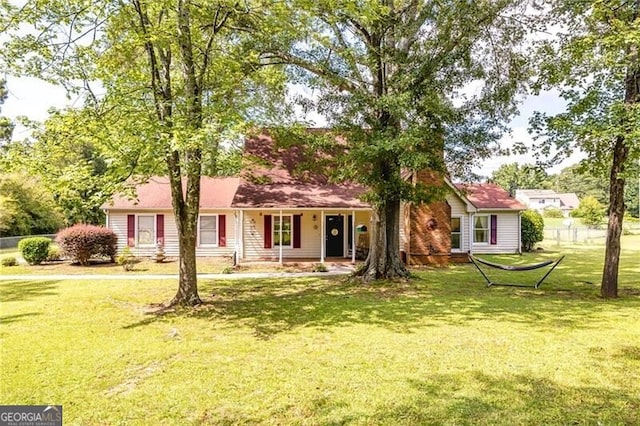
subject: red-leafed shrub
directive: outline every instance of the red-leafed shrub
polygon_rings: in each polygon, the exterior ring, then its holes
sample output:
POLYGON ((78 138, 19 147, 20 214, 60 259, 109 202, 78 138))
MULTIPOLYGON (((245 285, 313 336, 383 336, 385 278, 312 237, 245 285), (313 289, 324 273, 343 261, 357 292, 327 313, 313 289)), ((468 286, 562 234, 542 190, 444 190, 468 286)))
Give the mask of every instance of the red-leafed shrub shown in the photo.
POLYGON ((82 224, 78 224, 60 231, 57 235, 56 242, 60 249, 63 256, 82 265, 87 265, 90 258, 95 256, 109 259, 114 263, 117 250, 117 236, 113 231, 105 227, 82 224))

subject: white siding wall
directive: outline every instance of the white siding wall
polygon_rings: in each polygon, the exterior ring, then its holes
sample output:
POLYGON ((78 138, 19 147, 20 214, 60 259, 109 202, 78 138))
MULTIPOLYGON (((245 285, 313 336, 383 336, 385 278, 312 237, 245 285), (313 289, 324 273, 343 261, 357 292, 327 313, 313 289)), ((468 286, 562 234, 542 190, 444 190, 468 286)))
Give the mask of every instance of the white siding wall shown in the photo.
MULTIPOLYGON (((278 260, 280 248, 275 245, 271 248, 264 248, 264 216, 269 213, 273 218, 279 215, 279 211, 244 211, 244 260, 263 259, 278 260)), ((301 248, 292 248, 282 247, 283 258, 321 258, 321 245, 322 215, 321 211, 309 211, 283 210, 283 215, 301 214, 301 248)), ((347 241, 351 237, 348 233, 348 223, 347 219, 352 211, 326 211, 325 215, 341 214, 344 216, 345 256, 347 256, 347 241)), ((356 211, 356 226, 363 224, 370 228, 369 220, 370 216, 369 212, 356 211)))
POLYGON ((515 253, 519 252, 519 228, 518 226, 519 212, 492 212, 488 211, 477 214, 497 214, 497 244, 493 245, 486 243, 473 243, 473 252, 478 254, 487 253, 515 253))
MULTIPOLYGON (((118 237, 118 252, 122 251, 127 245, 127 218, 128 214, 136 214, 147 215, 164 214, 164 247, 165 255, 174 257, 178 255, 178 235, 173 214, 169 211, 154 211, 152 212, 109 212, 108 222, 109 228, 113 230, 118 237)), ((236 240, 235 220, 234 211, 230 210, 218 211, 203 211, 202 214, 222 214, 226 215, 226 247, 196 247, 196 256, 231 256, 235 250, 236 240)), ((155 252, 155 246, 151 247, 131 247, 131 252, 136 256, 152 256, 155 252)))
POLYGON ((460 252, 468 252, 470 248, 469 233, 469 215, 466 211, 466 204, 455 194, 451 193, 446 196, 447 201, 451 207, 451 217, 458 216, 461 218, 461 247, 460 252))

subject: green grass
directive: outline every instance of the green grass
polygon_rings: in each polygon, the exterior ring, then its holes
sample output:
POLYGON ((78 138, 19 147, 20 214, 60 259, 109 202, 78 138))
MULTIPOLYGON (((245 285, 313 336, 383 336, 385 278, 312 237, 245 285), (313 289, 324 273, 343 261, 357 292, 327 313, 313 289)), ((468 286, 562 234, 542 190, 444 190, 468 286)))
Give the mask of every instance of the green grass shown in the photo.
MULTIPOLYGON (((0 401, 4 404, 63 404, 65 424, 95 425, 200 424, 511 424, 640 424, 640 237, 624 238, 619 300, 600 300, 597 286, 602 267, 602 249, 564 248, 567 258, 540 289, 499 287, 486 288, 472 265, 418 271, 409 283, 356 284, 337 279, 258 280, 225 282, 202 281, 199 288, 206 303, 197 309, 164 312, 157 303, 169 300, 175 291, 176 281, 79 281, 0 281, 0 401)), ((528 263, 560 254, 547 251, 521 257, 492 256, 495 261, 528 263)))

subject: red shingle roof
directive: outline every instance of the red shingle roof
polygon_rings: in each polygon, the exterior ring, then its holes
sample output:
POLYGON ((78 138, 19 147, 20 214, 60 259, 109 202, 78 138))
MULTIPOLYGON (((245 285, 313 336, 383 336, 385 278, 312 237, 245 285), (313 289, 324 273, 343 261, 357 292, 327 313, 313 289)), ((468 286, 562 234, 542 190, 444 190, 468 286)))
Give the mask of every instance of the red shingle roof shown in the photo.
MULTIPOLYGON (((137 199, 130 199, 122 195, 113 196, 113 201, 102 206, 106 209, 121 209, 125 210, 138 209, 171 209, 172 205, 170 185, 167 177, 152 177, 147 183, 141 184, 136 187, 137 199)), ((233 199, 235 195, 240 182, 240 178, 223 178, 201 177, 201 189, 200 208, 208 209, 231 208, 233 199)))
MULTIPOLYGON (((358 197, 365 191, 364 187, 350 183, 332 184, 322 169, 323 159, 331 162, 332 156, 326 153, 311 152, 300 146, 280 146, 266 132, 249 138, 245 142, 245 157, 250 161, 243 173, 243 178, 233 203, 233 207, 246 208, 258 207, 268 208, 371 208, 368 204, 361 201, 358 197)), ((312 133, 328 132, 324 129, 307 129, 312 133)))
POLYGON ((501 209, 526 210, 527 206, 509 195, 509 193, 496 184, 483 183, 485 184, 457 184, 455 185, 468 200, 478 209, 501 209))
POLYGON ((340 185, 332 184, 321 185, 315 184, 296 184, 292 183, 282 184, 255 184, 243 182, 239 187, 233 202, 233 207, 244 208, 260 207, 265 208, 371 208, 368 204, 357 198, 365 191, 361 186, 344 184, 340 185))

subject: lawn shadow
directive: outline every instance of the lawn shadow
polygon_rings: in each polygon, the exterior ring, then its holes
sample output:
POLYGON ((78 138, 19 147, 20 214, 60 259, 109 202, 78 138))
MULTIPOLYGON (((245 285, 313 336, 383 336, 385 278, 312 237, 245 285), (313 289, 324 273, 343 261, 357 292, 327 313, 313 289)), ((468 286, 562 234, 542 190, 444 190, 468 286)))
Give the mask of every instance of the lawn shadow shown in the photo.
MULTIPOLYGON (((589 328, 597 326, 589 318, 605 309, 610 309, 607 302, 597 298, 592 287, 581 286, 571 291, 500 288, 488 289, 481 284, 453 281, 444 283, 441 277, 432 277, 427 273, 418 276, 408 283, 383 282, 370 284, 348 282, 343 278, 307 278, 291 280, 255 280, 237 281, 233 283, 205 281, 200 284, 204 303, 196 308, 175 310, 153 309, 144 319, 125 327, 134 328, 180 316, 218 322, 229 327, 246 326, 253 328, 256 338, 269 339, 275 335, 302 327, 330 328, 361 323, 375 325, 403 333, 410 333, 418 329, 444 323, 460 325, 479 320, 501 320, 522 324, 546 331, 552 331, 560 327, 589 328)), ((627 306, 640 308, 640 297, 625 300, 627 306)))
POLYGON ((438 424, 444 420, 451 424, 478 424, 482 425, 501 424, 637 424, 640 420, 640 399, 634 389, 612 389, 593 385, 569 386, 556 383, 548 379, 524 375, 491 376, 480 372, 463 372, 456 374, 436 374, 420 380, 406 379, 412 391, 407 393, 407 397, 375 408, 370 420, 374 423, 385 424, 401 421, 410 424, 438 424))
POLYGON ((25 301, 44 296, 49 296, 58 294, 55 290, 59 286, 59 281, 43 281, 35 280, 31 281, 15 280, 9 281, 0 281, 0 302, 10 302, 25 301))
POLYGON ((27 313, 18 314, 12 315, 8 315, 0 316, 0 325, 5 325, 21 321, 25 318, 35 316, 42 315, 41 313, 37 312, 29 312, 27 313))

